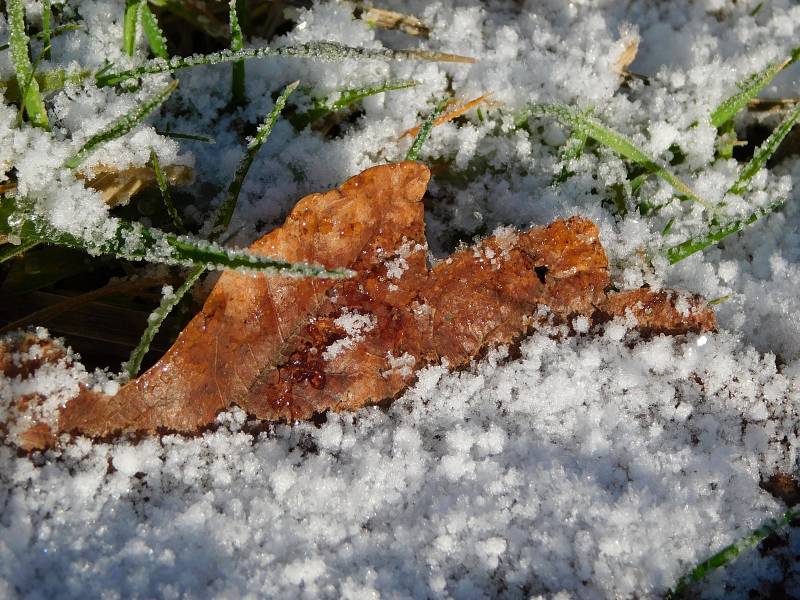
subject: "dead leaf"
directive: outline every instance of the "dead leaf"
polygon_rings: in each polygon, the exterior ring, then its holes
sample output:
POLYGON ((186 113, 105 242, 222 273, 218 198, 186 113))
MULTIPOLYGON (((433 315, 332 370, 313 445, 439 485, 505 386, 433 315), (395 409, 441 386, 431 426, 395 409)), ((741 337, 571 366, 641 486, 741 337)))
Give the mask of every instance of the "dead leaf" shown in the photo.
POLYGON ((637 29, 629 25, 624 25, 620 30, 622 48, 614 63, 613 68, 614 72, 621 76, 628 74, 628 68, 633 62, 637 55, 640 42, 640 37, 637 29))
MULTIPOLYGON (((127 204, 133 196, 143 189, 156 184, 155 173, 151 167, 131 167, 124 169, 101 164, 91 167, 91 173, 76 173, 77 177, 85 182, 87 186, 92 188, 100 193, 103 201, 111 207, 127 204)), ((183 165, 164 165, 162 169, 169 184, 175 186, 189 185, 194 178, 193 168, 183 165)), ((0 185, 0 194, 17 189, 17 182, 13 181, 0 185)))
MULTIPOLYGON (((492 93, 487 93, 465 103, 457 105, 440 116, 433 121, 433 126, 436 127, 457 118, 488 99, 492 93)), ((419 132, 422 126, 416 126, 402 133, 399 137, 401 139, 405 137, 415 137, 419 132)))
MULTIPOLYGON (((112 207, 127 204, 133 196, 143 189, 156 184, 155 173, 151 167, 133 167, 120 170, 118 168, 100 164, 91 167, 91 174, 78 174, 78 177, 86 180, 86 185, 100 192, 104 202, 112 207)), ((194 179, 193 169, 184 165, 163 165, 162 169, 169 184, 175 186, 187 185, 194 179)))
POLYGON ((89 393, 67 403, 60 415, 59 430, 101 436, 118 432, 195 431, 212 422, 218 412, 235 404, 259 419, 304 419, 324 410, 351 410, 397 396, 414 381, 417 369, 445 360, 451 368, 461 367, 487 349, 500 344, 514 344, 548 317, 564 323, 581 314, 599 323, 617 316, 636 319, 651 333, 713 330, 714 314, 701 299, 640 289, 611 295, 607 258, 600 244, 598 228, 587 219, 573 218, 522 233, 507 229, 428 268, 422 199, 430 174, 420 163, 405 162, 371 168, 330 192, 313 194, 299 201, 284 224, 250 246, 253 251, 291 261, 306 261, 356 270, 358 276, 347 280, 299 279, 225 272, 202 308, 156 365, 112 397, 89 393))
MULTIPOLYGON (((13 398, 0 393, 0 432, 17 446, 27 451, 49 447, 55 445, 57 425, 59 416, 57 404, 37 393, 26 393, 13 398)), ((70 367, 73 363, 73 358, 60 340, 54 339, 31 332, 18 332, 0 338, 0 375, 12 380, 23 382, 35 376, 40 369, 49 369, 49 377, 54 378, 53 369, 70 367)), ((79 388, 76 392, 79 397, 83 390, 79 388)))
POLYGON ((354 16, 369 23, 371 26, 389 30, 398 30, 412 36, 427 38, 430 33, 430 28, 416 16, 370 6, 365 6, 360 3, 355 6, 354 16))

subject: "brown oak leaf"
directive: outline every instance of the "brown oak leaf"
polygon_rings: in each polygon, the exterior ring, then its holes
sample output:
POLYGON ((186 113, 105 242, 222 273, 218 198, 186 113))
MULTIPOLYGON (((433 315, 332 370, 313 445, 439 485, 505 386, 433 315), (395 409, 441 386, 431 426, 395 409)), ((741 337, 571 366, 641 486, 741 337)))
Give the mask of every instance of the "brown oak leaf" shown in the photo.
POLYGON ((702 299, 672 292, 639 290, 611 294, 607 260, 596 225, 586 219, 573 218, 523 232, 506 229, 429 267, 422 200, 430 176, 427 167, 412 161, 370 168, 334 190, 302 198, 282 225, 253 244, 250 250, 290 261, 304 261, 356 271, 351 279, 306 279, 225 272, 202 307, 161 360, 114 396, 87 393, 66 404, 60 415, 59 430, 98 436, 130 431, 151 432, 162 430, 193 432, 211 423, 219 412, 235 404, 259 419, 304 419, 324 410, 350 410, 396 397, 414 381, 416 370, 445 360, 451 368, 460 368, 492 346, 515 343, 546 319, 567 323, 580 314, 598 323, 617 317, 634 318, 649 333, 680 333, 714 329, 715 316, 702 299))

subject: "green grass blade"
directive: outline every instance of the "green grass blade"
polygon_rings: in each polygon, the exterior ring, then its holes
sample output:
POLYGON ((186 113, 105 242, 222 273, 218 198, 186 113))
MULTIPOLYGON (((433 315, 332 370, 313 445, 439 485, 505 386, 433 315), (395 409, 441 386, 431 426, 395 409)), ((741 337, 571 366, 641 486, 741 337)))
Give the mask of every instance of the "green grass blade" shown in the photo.
POLYGON ((203 267, 195 267, 181 286, 172 293, 163 294, 159 306, 148 316, 148 324, 137 345, 131 353, 128 361, 122 365, 127 374, 129 379, 135 378, 140 370, 142 361, 149 350, 151 344, 162 324, 171 311, 207 270, 203 267))
POLYGON ((753 157, 749 162, 742 170, 737 180, 729 190, 729 193, 740 195, 746 191, 749 181, 767 162, 774 153, 800 117, 800 103, 794 107, 794 108, 775 129, 768 138, 756 151, 753 157))
POLYGON ((433 127, 436 120, 444 111, 447 105, 448 99, 443 99, 437 105, 424 121, 405 156, 405 160, 418 160, 419 154, 433 127))
POLYGON ((724 101, 711 112, 710 121, 713 126, 718 128, 734 117, 738 112, 746 106, 749 101, 760 93, 773 78, 785 68, 800 58, 800 47, 793 49, 789 57, 782 61, 770 64, 763 70, 750 76, 739 84, 740 91, 724 101))
MULTIPOLYGON (((237 10, 239 6, 243 4, 243 0, 229 0, 229 22, 231 42, 230 47, 231 51, 236 52, 241 51, 244 47, 244 36, 239 21, 237 10)), ((244 60, 236 60, 232 66, 232 100, 235 105, 243 105, 245 98, 245 65, 244 60)))
POLYGON ((181 233, 186 233, 186 228, 173 202, 169 189, 168 182, 162 170, 155 150, 151 149, 150 157, 156 180, 168 213, 177 231, 181 233))
POLYGON ((51 16, 52 18, 51 4, 50 0, 42 0, 42 32, 41 32, 43 41, 44 49, 42 53, 44 59, 50 59, 51 35, 51 16))
MULTIPOLYGON (((83 25, 78 23, 67 23, 53 28, 50 32, 50 38, 54 38, 64 33, 71 31, 75 31, 83 29, 83 25)), ((35 39, 43 41, 45 46, 49 45, 50 42, 44 42, 45 36, 43 31, 30 36, 31 39, 35 39)), ((0 51, 7 50, 11 45, 7 43, 0 45, 0 51)), ((37 79, 41 76, 37 75, 37 79)))
POLYGON ((165 101, 178 85, 178 81, 174 80, 154 96, 136 107, 131 112, 116 120, 103 130, 89 139, 79 151, 65 162, 65 167, 74 169, 80 165, 94 150, 99 145, 121 136, 125 134, 139 124, 153 111, 165 101))
MULTIPOLYGON (((296 88, 299 82, 294 82, 285 88, 277 100, 273 109, 259 128, 247 147, 247 151, 237 170, 225 200, 218 210, 210 238, 215 239, 226 230, 233 214, 244 179, 255 156, 268 137, 289 96, 296 88)), ((198 266, 191 271, 187 279, 174 294, 163 296, 160 305, 149 316, 148 325, 139 342, 132 352, 128 361, 124 366, 130 379, 135 377, 139 370, 143 358, 148 351, 154 337, 161 325, 172 309, 206 271, 206 267, 198 266)))
POLYGON ((555 185, 562 183, 574 174, 568 168, 568 163, 579 158, 582 154, 588 140, 588 135, 581 130, 575 129, 570 136, 564 146, 560 157, 560 161, 563 165, 559 174, 554 178, 553 183, 555 185))
MULTIPOLYGON (((780 208, 785 202, 781 200, 742 219, 733 221, 723 226, 713 228, 703 235, 689 239, 676 246, 667 249, 666 255, 670 262, 674 264, 697 252, 715 244, 726 237, 741 230, 746 226, 771 213, 780 208)), ((737 180, 727 192, 732 194, 741 195, 747 191, 748 184, 751 179, 766 163, 774 153, 800 117, 800 105, 797 105, 775 129, 766 141, 759 147, 751 160, 742 170, 737 180)))
POLYGON ((225 199, 217 211, 210 234, 210 239, 216 239, 227 229, 235 209, 244 180, 256 155, 270 134, 274 125, 283 109, 290 94, 295 90, 299 83, 297 81, 288 85, 277 99, 273 109, 258 128, 256 134, 247 146, 245 155, 238 167, 233 180, 230 185, 225 199))
POLYGON ((717 243, 726 237, 737 232, 761 218, 774 212, 784 205, 784 201, 779 201, 763 209, 757 211, 745 218, 732 221, 724 225, 714 227, 704 234, 687 240, 666 250, 666 256, 671 264, 677 263, 691 255, 717 243))
POLYGON ((141 4, 141 24, 143 32, 154 55, 165 60, 169 58, 166 39, 159 25, 156 17, 149 7, 146 1, 141 4))
POLYGON ((35 240, 25 240, 18 244, 7 243, 0 246, 0 264, 14 258, 37 246, 39 242, 35 240))
MULTIPOLYGON (((27 93, 35 77, 38 68, 45 55, 45 51, 47 51, 51 48, 49 46, 45 46, 32 65, 31 76, 26 82, 23 91, 23 96, 27 93)), ((23 114, 25 106, 22 102, 19 107, 17 118, 17 122, 21 123, 23 119, 23 114)))
POLYGON ((691 572, 680 578, 674 588, 667 592, 665 598, 672 599, 681 597, 687 592, 690 585, 701 580, 707 575, 717 569, 726 565, 743 552, 755 546, 768 536, 780 530, 797 518, 800 518, 800 508, 796 507, 789 509, 779 517, 767 520, 758 528, 739 540, 724 548, 713 556, 697 565, 691 572))
POLYGON ((167 137, 171 137, 177 139, 184 139, 203 142, 212 144, 215 143, 215 139, 211 137, 198 134, 179 132, 165 131, 157 130, 157 134, 167 137))
POLYGON ((350 272, 344 269, 327 270, 317 265, 294 263, 254 254, 246 250, 226 248, 214 243, 191 236, 167 233, 155 228, 145 227, 139 223, 118 219, 114 236, 101 242, 91 243, 74 235, 54 228, 28 205, 24 206, 18 205, 18 199, 7 197, 0 200, 0 235, 15 235, 24 242, 35 241, 80 249, 94 255, 107 254, 134 261, 144 260, 150 262, 184 266, 203 266, 210 269, 227 269, 248 270, 299 277, 310 276, 339 278, 349 276, 350 272))
POLYGON ((139 21, 139 16, 142 5, 147 0, 126 0, 123 24, 123 51, 130 56, 134 55, 136 43, 137 25, 139 21))
POLYGON ((622 134, 607 127, 585 114, 564 105, 556 104, 530 104, 518 118, 517 122, 522 123, 531 115, 535 116, 546 115, 553 116, 566 125, 604 145, 623 157, 637 163, 645 169, 668 183, 681 195, 711 210, 714 208, 697 196, 684 182, 641 149, 631 140, 622 134))
POLYGON ((412 80, 389 80, 380 83, 361 87, 347 89, 340 92, 337 99, 332 101, 327 98, 323 99, 315 99, 313 108, 307 112, 295 114, 290 118, 290 122, 298 129, 302 129, 308 125, 327 115, 347 108, 365 98, 385 92, 415 87, 419 82, 412 80))
POLYGON ((347 46, 336 42, 327 42, 323 41, 275 48, 268 47, 243 49, 237 52, 226 50, 209 54, 184 57, 173 57, 169 61, 151 60, 136 68, 118 72, 106 72, 96 75, 96 84, 100 87, 110 86, 151 74, 172 72, 201 65, 215 64, 270 57, 309 58, 327 62, 337 62, 347 60, 422 60, 442 62, 475 62, 462 57, 417 50, 393 50, 382 48, 360 48, 347 46))
POLYGON ((37 80, 33 75, 34 71, 31 64, 29 52, 29 39, 25 30, 25 12, 23 0, 7 0, 7 14, 10 33, 9 41, 12 61, 16 73, 16 77, 21 96, 21 101, 29 118, 31 123, 35 126, 47 129, 49 125, 47 114, 40 92, 37 80))

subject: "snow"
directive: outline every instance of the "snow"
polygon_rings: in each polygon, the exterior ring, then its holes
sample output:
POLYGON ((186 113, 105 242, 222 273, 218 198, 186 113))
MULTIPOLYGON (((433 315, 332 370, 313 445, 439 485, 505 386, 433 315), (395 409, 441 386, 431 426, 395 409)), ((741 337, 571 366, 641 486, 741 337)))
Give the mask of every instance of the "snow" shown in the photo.
MULTIPOLYGON (((420 48, 475 56, 475 65, 382 60, 324 63, 307 59, 259 59, 246 61, 248 105, 229 112, 230 64, 181 70, 179 88, 159 114, 91 155, 84 168, 145 166, 153 147, 162 163, 192 165, 198 177, 186 191, 199 199, 184 215, 197 223, 221 198, 243 153, 242 123, 255 126, 273 106, 273 94, 297 78, 321 97, 388 79, 415 79, 416 87, 367 98, 361 115, 330 139, 312 128, 296 131, 282 118, 252 164, 231 229, 242 246, 281 221, 299 196, 324 189, 369 166, 402 158, 410 142, 397 140, 450 89, 462 100, 492 93, 482 113, 434 129, 420 160, 452 163, 452 173, 434 174, 426 202, 427 239, 435 261, 460 243, 495 231, 499 244, 482 249, 487 261, 501 260, 520 228, 579 213, 598 222, 615 283, 622 287, 672 287, 717 300, 719 333, 640 340, 629 318, 594 326, 584 317, 557 331, 541 331, 523 341, 518 354, 497 348, 459 373, 438 365, 417 373, 417 383, 389 407, 328 415, 323 423, 258 426, 237 408, 218 416, 216 425, 200 435, 94 441, 64 438, 60 449, 27 456, 0 444, 0 598, 156 597, 547 598, 659 597, 694 565, 786 508, 759 484, 776 471, 797 474, 800 442, 800 160, 795 152, 756 176, 744 201, 726 193, 738 174, 736 161, 715 159, 716 130, 708 123, 708 110, 734 91, 736 81, 786 55, 797 42, 800 6, 790 0, 772 0, 750 17, 758 1, 615 2, 416 0, 380 4, 419 16, 432 30, 427 41, 376 29, 353 17, 349 3, 326 1, 295 11, 295 28, 269 43, 275 47, 327 39, 365 48, 420 48), (687 159, 673 170, 700 195, 724 203, 723 217, 740 217, 783 196, 787 206, 736 237, 672 266, 657 251, 702 230, 706 209, 674 198, 671 188, 652 177, 641 189, 660 213, 645 219, 628 200, 628 214, 616 218, 603 201, 628 177, 624 163, 608 151, 588 152, 564 165, 559 150, 570 132, 550 119, 531 119, 527 130, 514 127, 514 113, 529 101, 577 104, 666 162, 679 150, 687 159), (616 64, 634 37, 640 45, 629 71, 645 76, 622 83, 616 64), (212 136, 216 144, 171 139, 157 133, 168 129, 212 136), (552 186, 563 165, 576 175, 552 186)), ((99 196, 61 165, 93 135, 165 86, 170 77, 156 74, 134 91, 71 85, 47 98, 52 133, 16 125, 16 107, 0 106, 0 177, 14 165, 19 189, 53 225, 100 245, 117 226, 99 196)), ((38 68, 98 68, 106 57, 120 70, 138 64, 120 51, 122 2, 72 1, 88 28, 54 37, 52 57, 38 68)), ((762 555, 755 549, 706 579, 695 591, 704 598, 746 598, 750 589, 800 590, 800 529, 794 527, 780 550, 762 555)), ((72 352, 29 379, 0 378, 0 411, 20 430, 13 402, 25 393, 45 395, 44 421, 54 422, 58 405, 82 383, 112 393, 120 384, 106 372, 88 373, 72 352)), ((347 335, 325 351, 328 360, 360 341, 376 324, 372 315, 344 312, 335 321, 347 335)), ((763 97, 796 97, 800 72, 795 65, 768 86, 763 97)), ((395 283, 404 273, 410 253, 425 249, 408 245, 385 260, 386 276, 395 283)), ((413 356, 390 356, 390 375, 411 376, 413 356)), ((740 135, 758 118, 773 128, 779 117, 744 115, 735 120, 740 135)), ((14 77, 7 54, 0 53, 1 78, 14 77)), ((41 4, 26 2, 34 16, 41 4)))
POLYGON ((327 361, 333 360, 343 352, 351 348, 364 339, 365 334, 374 329, 378 325, 377 317, 371 314, 365 315, 345 308, 339 316, 334 320, 334 324, 345 332, 345 337, 336 340, 326 348, 322 355, 323 359, 327 361))

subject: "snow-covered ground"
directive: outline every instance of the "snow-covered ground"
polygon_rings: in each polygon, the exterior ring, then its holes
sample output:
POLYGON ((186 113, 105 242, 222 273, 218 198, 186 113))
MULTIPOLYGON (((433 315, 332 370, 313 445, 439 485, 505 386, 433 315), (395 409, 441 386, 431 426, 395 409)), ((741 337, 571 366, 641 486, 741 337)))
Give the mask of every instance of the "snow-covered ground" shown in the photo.
MULTIPOLYGON (((458 177, 433 177, 426 203, 429 241, 437 254, 500 225, 528 226, 579 213, 597 221, 619 286, 669 286, 724 300, 717 307, 719 333, 643 341, 618 323, 557 342, 544 331, 527 339, 514 359, 501 348, 460 374, 430 367, 392 408, 328 415, 325 422, 255 428, 240 411, 221 414, 216 429, 194 438, 175 436, 103 443, 78 438, 45 455, 27 456, 0 445, 0 598, 230 598, 289 597, 402 598, 659 597, 696 563, 786 508, 759 484, 776 471, 797 474, 800 424, 800 161, 796 149, 757 179, 749 207, 786 196, 786 207, 724 243, 675 265, 645 258, 701 229, 703 212, 674 199, 654 217, 615 217, 603 201, 625 177, 624 163, 609 152, 587 153, 570 167, 578 174, 553 188, 566 131, 547 119, 532 121, 529 131, 513 127, 513 112, 528 102, 561 102, 594 108, 595 117, 631 136, 663 160, 677 144, 687 160, 675 169, 705 197, 717 201, 736 177, 736 162, 716 159, 709 109, 734 92, 736 82, 800 46, 800 5, 791 0, 759 2, 755 0, 459 2, 384 2, 381 6, 419 15, 432 29, 427 41, 369 27, 344 3, 326 2, 296 13, 296 26, 280 43, 326 39, 368 47, 422 47, 476 57, 474 65, 420 62, 269 60, 247 62, 248 107, 229 114, 230 66, 207 66, 179 72, 180 88, 154 122, 160 127, 210 135, 216 145, 162 138, 149 125, 101 148, 91 160, 119 166, 144 165, 154 144, 164 160, 195 165, 195 192, 230 181, 244 148, 235 121, 258 122, 272 106, 272 94, 296 78, 321 94, 391 78, 412 78, 419 86, 365 99, 363 115, 333 139, 279 122, 248 176, 234 223, 237 242, 246 243, 282 219, 297 197, 327 188, 372 165, 402 158, 409 142, 396 139, 450 89, 462 100, 493 93, 484 117, 435 128, 420 157, 425 163, 446 157, 458 177), (646 76, 623 85, 615 65, 631 36, 640 42, 631 71, 646 76), (660 231, 675 217, 667 237, 660 231)), ((16 108, 0 109, 0 161, 16 167, 20 190, 36 198, 64 228, 103 227, 107 212, 99 199, 57 166, 88 137, 134 105, 131 96, 92 87, 59 91, 51 102, 54 134, 15 128, 16 108)), ((767 556, 751 550, 694 591, 709 597, 746 597, 750 589, 800 595, 800 531, 793 529, 783 550, 767 556)), ((97 68, 105 56, 120 63, 122 1, 74 1, 91 34, 78 30, 55 39, 52 60, 97 68)), ((793 99, 800 90, 800 70, 795 65, 777 78, 761 96, 793 99)), ((670 187, 651 180, 646 191, 656 203, 671 199, 670 187)), ((753 114, 736 119, 740 133, 759 118, 772 128, 780 117, 753 114)), ((141 98, 164 85, 167 75, 147 79, 141 98)), ((0 385, 6 403, 21 388, 6 379, 0 385)), ((0 54, 2 78, 13 76, 7 52, 0 54)), ((731 202, 731 215, 752 210, 731 202)))

